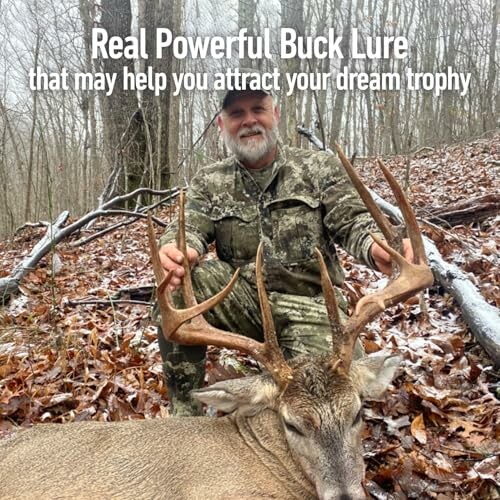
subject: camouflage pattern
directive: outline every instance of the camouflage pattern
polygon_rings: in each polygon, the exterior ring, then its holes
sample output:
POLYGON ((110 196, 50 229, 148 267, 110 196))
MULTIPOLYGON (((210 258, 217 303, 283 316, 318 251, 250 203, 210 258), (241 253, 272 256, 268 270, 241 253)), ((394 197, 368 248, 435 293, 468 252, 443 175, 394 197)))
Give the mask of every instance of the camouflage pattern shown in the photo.
MULTIPOLYGON (((213 296, 228 283, 236 267, 241 269, 240 277, 230 295, 220 304, 206 315, 206 319, 217 327, 262 340, 262 328, 255 282, 255 256, 259 242, 264 240, 264 274, 280 344, 287 358, 301 354, 328 351, 331 345, 331 332, 321 291, 319 267, 314 252, 315 246, 322 250, 333 283, 341 286, 344 276, 334 245, 339 244, 353 256, 373 267, 369 251, 372 243, 368 231, 377 232, 372 219, 337 159, 332 155, 282 146, 274 163, 264 171, 250 172, 233 157, 204 168, 193 177, 187 194, 186 213, 186 242, 202 255, 207 252, 209 244, 215 241, 218 260, 206 261, 192 271, 193 283, 198 302, 213 296)), ((198 414, 199 409, 186 407, 187 393, 201 384, 199 373, 192 365, 203 366, 206 348, 170 344, 160 334, 160 347, 175 414, 198 414)), ((177 220, 173 220, 160 240, 162 245, 176 240, 177 220)), ((345 301, 339 292, 339 307, 345 310, 345 301)), ((180 294, 175 294, 177 305, 181 306, 180 294)), ((356 356, 363 354, 358 345, 356 356)))
MULTIPOLYGON (((314 255, 314 248, 319 247, 323 252, 332 281, 339 286, 343 282, 344 276, 334 245, 339 244, 354 257, 373 267, 369 252, 372 240, 367 231, 375 229, 371 218, 336 157, 323 152, 315 152, 282 146, 272 167, 272 173, 263 190, 248 171, 233 157, 201 169, 192 179, 187 195, 186 212, 187 243, 201 254, 207 253, 209 243, 216 241, 217 257, 235 267, 240 267, 242 276, 250 283, 254 283, 256 249, 260 241, 264 241, 264 270, 268 291, 312 297, 321 293, 318 263, 314 255)), ((176 241, 177 223, 175 219, 160 240, 160 244, 176 241)))

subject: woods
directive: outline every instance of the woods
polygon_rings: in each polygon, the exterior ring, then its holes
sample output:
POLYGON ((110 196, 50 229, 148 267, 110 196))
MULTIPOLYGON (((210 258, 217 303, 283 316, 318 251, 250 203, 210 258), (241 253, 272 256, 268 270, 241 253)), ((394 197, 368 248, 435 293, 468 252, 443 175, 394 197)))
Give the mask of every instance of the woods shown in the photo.
MULTIPOLYGON (((499 6, 496 0, 381 1, 247 0, 150 1, 106 0, 62 4, 53 0, 0 0, 0 351, 0 435, 41 422, 103 421, 168 417, 168 399, 151 312, 154 298, 144 219, 152 211, 158 237, 176 212, 177 195, 201 168, 229 155, 215 121, 220 105, 220 91, 176 88, 178 75, 207 75, 207 80, 241 66, 275 74, 282 87, 272 92, 281 112, 280 135, 282 143, 310 150, 334 148, 339 142, 388 212, 395 201, 376 171, 376 158, 382 158, 404 188, 422 227, 436 284, 420 299, 400 304, 361 333, 366 351, 399 354, 403 360, 386 400, 370 402, 365 410, 364 453, 367 464, 365 490, 373 498, 498 498, 498 445, 500 336, 499 318, 500 96, 498 52, 499 6), (157 28, 190 38, 236 36, 243 28, 247 37, 269 36, 269 57, 175 57, 171 44, 157 57, 157 28), (124 40, 144 34, 144 50, 133 56, 103 57, 92 42, 95 28, 124 40), (166 75, 166 88, 159 92, 149 85, 127 91, 123 79, 127 75, 166 75), (280 40, 285 28, 302 38, 295 57, 284 58, 280 40), (32 88, 29 75, 35 69, 47 75, 47 90, 32 88), (325 58, 311 44, 320 36, 332 42, 325 58), (96 86, 95 74, 115 75, 112 93, 108 83, 96 86), (60 74, 68 74, 69 89, 55 88, 60 74), (74 75, 89 75, 89 84, 74 85, 74 75), (298 75, 312 75, 302 88, 298 75), (384 81, 388 84, 373 88, 369 82, 384 81), (450 88, 437 89, 440 77, 450 88), (400 88, 391 88, 390 82, 400 79, 400 88)), ((255 362, 240 354, 211 348, 207 365, 207 383, 256 371, 255 362)), ((373 290, 380 276, 341 252, 347 279, 344 289, 351 313, 360 297, 373 290)))
POLYGON ((3 0, 0 9, 1 60, 0 115, 1 136, 0 161, 2 179, 0 233, 6 235, 28 220, 47 219, 67 208, 70 201, 76 216, 94 207, 99 194, 105 200, 141 186, 159 189, 178 185, 178 178, 188 178, 208 161, 224 157, 224 149, 211 126, 197 143, 217 109, 217 93, 184 91, 172 97, 172 81, 158 97, 149 88, 138 92, 121 90, 124 66, 129 72, 151 70, 166 73, 212 73, 240 65, 292 73, 357 73, 378 74, 384 72, 403 76, 407 70, 432 74, 446 72, 447 67, 470 77, 470 88, 466 95, 446 90, 438 97, 432 90, 335 90, 332 86, 316 92, 300 90, 287 97, 285 92, 277 93, 283 118, 281 134, 286 143, 311 147, 294 132, 298 123, 312 129, 332 150, 333 142, 340 139, 350 154, 367 155, 409 153, 420 148, 465 139, 495 129, 499 115, 497 43, 498 2, 483 0, 466 4, 449 0, 408 2, 328 2, 277 1, 258 6, 251 0, 232 4, 216 0, 201 2, 133 2, 118 0, 96 4, 83 0, 78 5, 65 7, 49 0, 17 2, 3 0), (128 37, 146 26, 148 53, 155 55, 154 28, 169 28, 172 33, 193 36, 234 34, 241 27, 256 35, 269 28, 272 60, 174 59, 169 48, 162 51, 162 59, 92 58, 92 27, 104 28, 110 36, 128 37), (37 67, 46 72, 116 73, 118 79, 110 96, 103 90, 32 91, 28 84, 29 69, 37 67), (338 47, 344 58, 279 59, 279 28, 293 27, 298 34, 319 36, 331 29, 343 39, 338 47), (408 58, 358 58, 348 43, 356 29, 358 53, 367 53, 367 39, 382 35, 403 36, 408 40, 408 58))

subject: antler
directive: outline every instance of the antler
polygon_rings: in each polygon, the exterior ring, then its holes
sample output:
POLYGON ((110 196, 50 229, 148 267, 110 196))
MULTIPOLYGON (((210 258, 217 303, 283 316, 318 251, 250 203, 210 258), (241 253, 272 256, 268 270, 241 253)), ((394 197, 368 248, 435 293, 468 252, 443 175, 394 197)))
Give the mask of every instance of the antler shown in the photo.
POLYGON ((179 224, 177 244, 184 256, 183 265, 185 271, 183 280, 182 289, 184 301, 187 307, 183 309, 174 308, 168 284, 172 276, 172 270, 166 275, 161 263, 155 238, 151 217, 148 217, 148 236, 152 263, 157 283, 157 298, 161 314, 161 325, 163 334, 168 341, 186 345, 211 345, 239 350, 250 355, 263 364, 280 386, 286 385, 291 377, 291 369, 287 363, 279 347, 271 311, 262 276, 262 243, 258 246, 256 261, 256 279, 263 324, 264 338, 263 343, 235 333, 226 331, 213 327, 203 318, 202 314, 219 304, 231 291, 239 275, 239 268, 234 274, 228 285, 219 293, 200 304, 197 304, 193 290, 186 247, 184 211, 184 194, 181 190, 179 201, 179 224))
POLYGON ((345 324, 341 326, 339 321, 334 288, 332 284, 323 258, 320 251, 316 249, 321 272, 322 287, 332 330, 334 355, 342 360, 343 367, 348 370, 352 360, 354 345, 359 334, 366 324, 373 320, 376 316, 387 308, 406 300, 420 291, 432 285, 434 279, 427 262, 422 238, 415 215, 407 199, 398 183, 382 162, 378 159, 378 164, 387 180, 395 196, 404 218, 409 238, 411 242, 414 254, 414 264, 408 261, 392 247, 398 245, 395 228, 389 222, 378 207, 351 164, 337 143, 336 148, 342 163, 357 190, 375 221, 390 245, 372 234, 374 241, 390 254, 399 269, 399 275, 394 279, 382 290, 364 297, 357 303, 354 313, 345 324))

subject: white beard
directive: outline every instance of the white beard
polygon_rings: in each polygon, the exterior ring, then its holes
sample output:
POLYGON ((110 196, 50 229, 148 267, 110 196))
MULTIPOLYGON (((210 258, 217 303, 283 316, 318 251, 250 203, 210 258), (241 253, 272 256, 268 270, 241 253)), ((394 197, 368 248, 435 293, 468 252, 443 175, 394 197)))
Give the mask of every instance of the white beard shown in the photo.
POLYGON ((274 149, 278 140, 278 127, 276 123, 268 130, 260 125, 256 125, 253 127, 247 127, 239 131, 237 137, 233 138, 225 128, 222 132, 223 139, 227 147, 240 161, 251 164, 259 161, 274 149), (254 139, 243 139, 241 138, 253 133, 258 133, 254 139))

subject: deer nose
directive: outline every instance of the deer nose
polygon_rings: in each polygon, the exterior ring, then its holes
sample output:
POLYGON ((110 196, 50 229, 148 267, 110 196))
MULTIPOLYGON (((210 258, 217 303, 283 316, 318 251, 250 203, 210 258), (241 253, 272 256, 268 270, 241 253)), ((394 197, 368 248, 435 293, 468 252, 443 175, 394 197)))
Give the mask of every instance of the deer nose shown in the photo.
POLYGON ((338 496, 338 500, 361 500, 366 499, 366 495, 363 489, 358 489, 360 490, 354 489, 356 490, 349 490, 349 493, 341 493, 339 497, 338 496))

